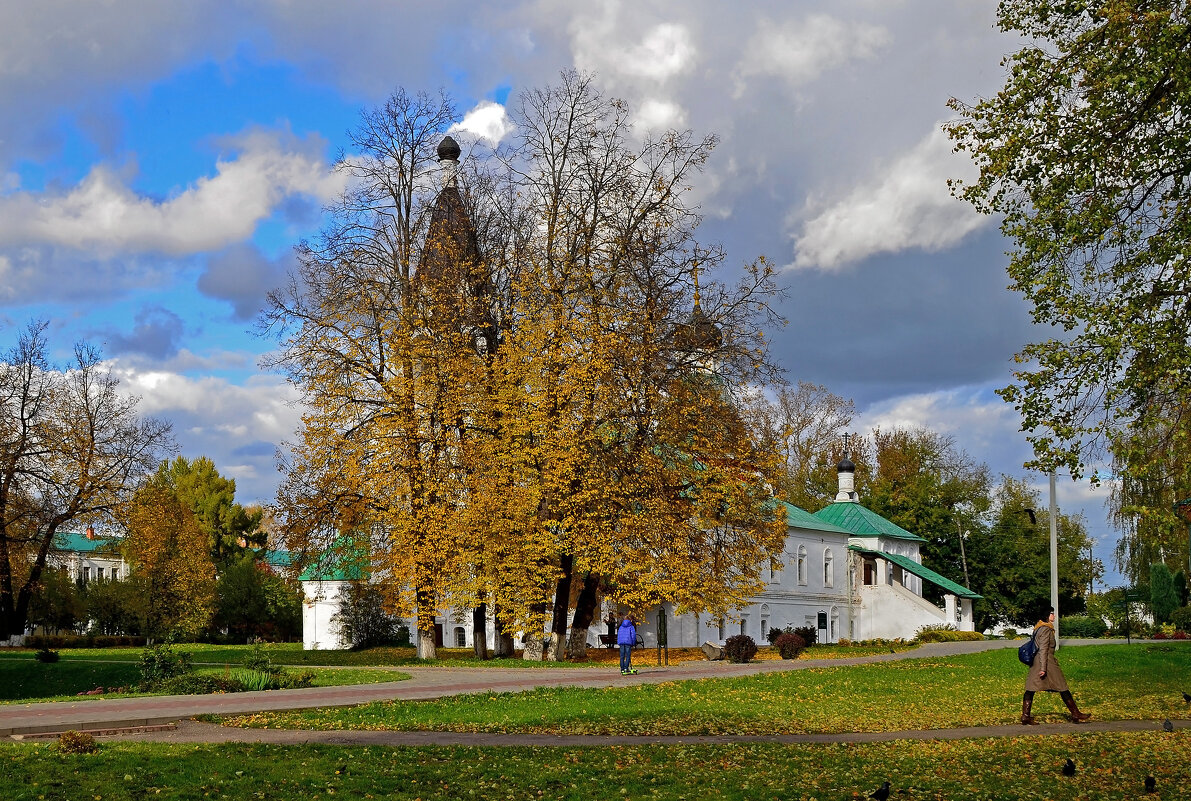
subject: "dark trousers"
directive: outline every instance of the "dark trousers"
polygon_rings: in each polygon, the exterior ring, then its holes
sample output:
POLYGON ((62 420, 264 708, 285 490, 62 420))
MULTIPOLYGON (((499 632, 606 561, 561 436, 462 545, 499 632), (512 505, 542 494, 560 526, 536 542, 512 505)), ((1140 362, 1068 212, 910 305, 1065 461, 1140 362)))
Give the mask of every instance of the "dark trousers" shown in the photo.
POLYGON ((619 644, 620 656, 620 668, 622 672, 626 671, 631 669, 631 660, 632 646, 628 644, 619 644))

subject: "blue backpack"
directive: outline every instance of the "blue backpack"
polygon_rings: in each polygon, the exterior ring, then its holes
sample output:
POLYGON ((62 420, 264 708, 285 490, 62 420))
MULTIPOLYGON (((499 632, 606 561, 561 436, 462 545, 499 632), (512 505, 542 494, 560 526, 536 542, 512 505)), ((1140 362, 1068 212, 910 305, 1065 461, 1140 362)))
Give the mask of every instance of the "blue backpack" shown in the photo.
POLYGON ((1031 637, 1019 647, 1018 652, 1019 661, 1026 665, 1032 665, 1038 651, 1038 647, 1035 641, 1034 634, 1031 634, 1031 637))

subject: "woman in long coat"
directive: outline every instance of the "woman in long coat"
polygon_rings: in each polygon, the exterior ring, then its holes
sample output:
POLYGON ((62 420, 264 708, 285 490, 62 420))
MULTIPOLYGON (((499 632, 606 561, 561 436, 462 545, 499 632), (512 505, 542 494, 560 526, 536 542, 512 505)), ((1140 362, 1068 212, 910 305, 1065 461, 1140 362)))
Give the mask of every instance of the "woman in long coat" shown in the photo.
POLYGON ((1055 611, 1053 607, 1048 607, 1047 619, 1036 624, 1033 635, 1037 649, 1036 656, 1027 673, 1021 719, 1022 725, 1036 725, 1037 721, 1032 717, 1032 706, 1034 694, 1039 691, 1058 692, 1068 709, 1073 723, 1079 723, 1090 718, 1089 714, 1082 713, 1077 707, 1055 655, 1055 631, 1054 627, 1055 611))

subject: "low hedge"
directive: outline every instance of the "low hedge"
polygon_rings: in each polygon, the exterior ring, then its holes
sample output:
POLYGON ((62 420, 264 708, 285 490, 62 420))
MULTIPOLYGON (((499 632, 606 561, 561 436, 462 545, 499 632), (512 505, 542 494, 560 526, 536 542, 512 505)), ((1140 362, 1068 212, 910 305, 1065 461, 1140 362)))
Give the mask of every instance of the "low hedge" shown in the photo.
POLYGON ((986 639, 982 633, 971 631, 961 631, 941 629, 928 629, 919 632, 916 636, 916 640, 921 643, 942 642, 977 641, 986 639))
POLYGON ((67 648, 103 648, 129 646, 139 647, 146 645, 146 638, 142 636, 104 635, 28 635, 25 639, 25 647, 37 649, 52 648, 56 649, 67 648))
POLYGON ((1104 637, 1108 628, 1102 618, 1094 616, 1071 616, 1060 619, 1059 628, 1061 637, 1082 638, 1097 638, 1104 637))

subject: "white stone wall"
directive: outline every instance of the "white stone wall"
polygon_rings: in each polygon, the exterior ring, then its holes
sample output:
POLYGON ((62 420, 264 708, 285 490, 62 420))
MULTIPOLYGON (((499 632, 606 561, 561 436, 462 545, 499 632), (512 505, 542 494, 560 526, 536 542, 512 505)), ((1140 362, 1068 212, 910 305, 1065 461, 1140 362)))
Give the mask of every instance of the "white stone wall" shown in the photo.
MULTIPOLYGON (((825 614, 827 627, 819 631, 819 642, 835 642, 847 635, 850 618, 847 535, 790 527, 781 557, 782 567, 772 572, 767 565, 762 566, 762 577, 767 582, 764 590, 723 620, 690 613, 675 617, 671 604, 664 604, 667 615, 667 646, 672 647, 697 647, 708 640, 721 645, 728 637, 744 633, 760 644, 766 644, 768 629, 810 626, 818 628, 819 614, 825 614)), ((638 623, 638 631, 646 647, 658 647, 658 607, 654 607, 638 623)), ((597 634, 605 632, 602 627, 589 636, 589 642, 598 642, 597 634)))
POLYGON ((47 567, 64 570, 75 581, 109 580, 113 578, 124 579, 128 577, 129 571, 126 563, 118 553, 84 553, 73 551, 52 551, 47 557, 47 567))
POLYGON ((860 587, 858 607, 855 612, 854 640, 912 638, 917 630, 926 625, 939 625, 949 622, 944 611, 901 585, 895 583, 891 585, 881 584, 860 587))
POLYGON ((350 648, 350 643, 345 642, 341 636, 338 625, 333 619, 339 608, 340 598, 350 582, 340 581, 303 581, 302 585, 305 596, 303 607, 303 649, 308 650, 337 650, 350 648))

